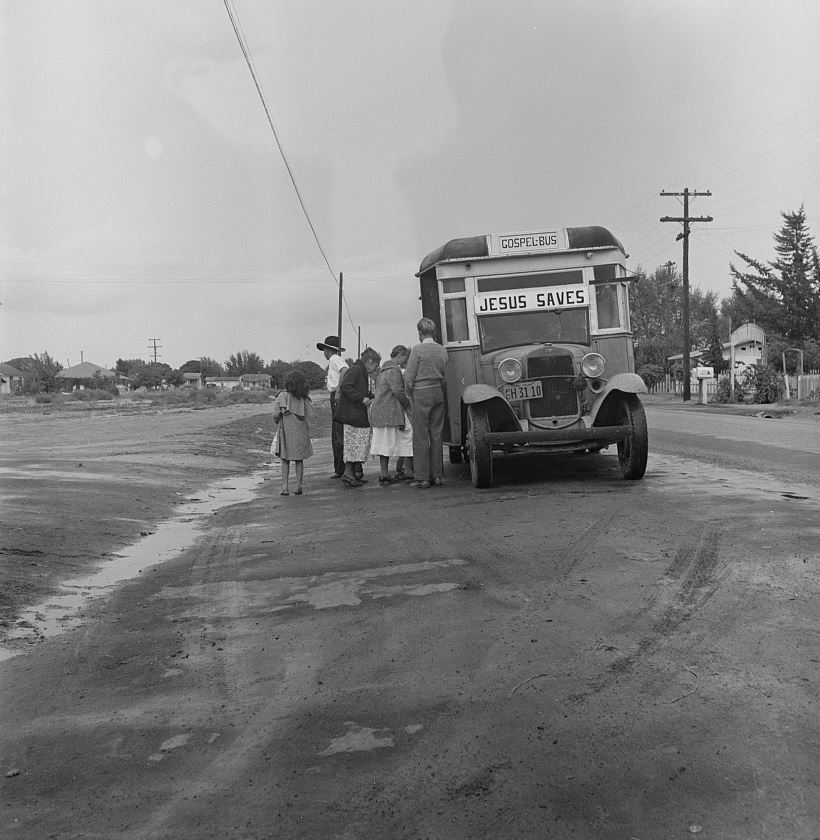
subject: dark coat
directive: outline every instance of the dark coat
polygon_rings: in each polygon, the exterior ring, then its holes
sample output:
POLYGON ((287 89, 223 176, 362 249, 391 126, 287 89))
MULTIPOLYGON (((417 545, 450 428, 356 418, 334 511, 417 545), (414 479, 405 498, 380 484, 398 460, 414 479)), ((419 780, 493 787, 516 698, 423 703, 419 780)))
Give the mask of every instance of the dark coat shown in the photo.
POLYGON ((369 379, 364 364, 361 360, 357 360, 343 375, 340 385, 336 410, 335 420, 346 425, 362 428, 366 428, 370 426, 367 407, 363 403, 364 397, 374 397, 369 388, 369 379))

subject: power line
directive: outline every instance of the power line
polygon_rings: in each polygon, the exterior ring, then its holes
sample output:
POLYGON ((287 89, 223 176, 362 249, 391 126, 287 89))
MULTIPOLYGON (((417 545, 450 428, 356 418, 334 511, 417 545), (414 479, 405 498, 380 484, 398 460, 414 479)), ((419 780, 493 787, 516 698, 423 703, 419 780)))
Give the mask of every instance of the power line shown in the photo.
MULTIPOLYGON (((230 0, 224 0, 225 7, 252 78, 264 110, 282 159, 294 189, 301 208, 312 234, 318 249, 327 267, 337 286, 341 286, 325 252, 306 206, 292 169, 282 144, 268 105, 243 33, 235 11, 231 6, 230 0)), ((352 326, 355 326, 346 299, 344 305, 352 326)))

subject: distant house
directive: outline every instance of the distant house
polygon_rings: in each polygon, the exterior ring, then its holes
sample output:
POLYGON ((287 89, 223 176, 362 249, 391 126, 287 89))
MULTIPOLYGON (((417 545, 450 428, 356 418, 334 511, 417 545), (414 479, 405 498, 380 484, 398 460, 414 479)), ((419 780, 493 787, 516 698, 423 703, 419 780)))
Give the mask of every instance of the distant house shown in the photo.
POLYGON ((214 387, 230 389, 238 387, 245 389, 263 389, 271 387, 271 379, 270 375, 264 374, 240 374, 242 375, 219 377, 207 377, 205 380, 206 387, 214 387))
POLYGON ((183 387, 192 388, 198 390, 203 388, 205 384, 203 373, 187 372, 183 374, 183 387))
POLYGON ((117 375, 114 371, 110 370, 89 362, 85 362, 68 368, 61 371, 56 374, 56 378, 68 381, 68 387, 75 389, 84 387, 83 381, 96 379, 95 378, 115 380, 117 375))
POLYGON ((24 373, 10 365, 6 364, 0 364, 0 395, 15 395, 22 387, 24 379, 24 373))
POLYGON ((764 330, 756 324, 748 323, 742 325, 733 331, 730 337, 730 341, 723 344, 722 351, 723 359, 728 361, 734 358, 735 368, 744 368, 751 365, 766 364, 766 346, 764 330))
POLYGON ((240 381, 243 388, 254 389, 269 389, 271 386, 271 376, 267 374, 242 374, 240 377, 240 381))
MULTIPOLYGON (((747 366, 766 364, 766 346, 764 330, 756 324, 748 323, 739 327, 732 332, 729 341, 722 344, 722 360, 729 362, 733 359, 736 373, 741 373, 747 366)), ((703 363, 703 359, 708 351, 704 349, 690 351, 690 363, 692 368, 703 363)), ((676 354, 667 357, 668 361, 673 364, 682 362, 683 354, 676 354)))
POLYGON ((212 387, 228 389, 229 390, 236 387, 241 387, 240 376, 213 377, 206 377, 205 382, 206 387, 212 387))

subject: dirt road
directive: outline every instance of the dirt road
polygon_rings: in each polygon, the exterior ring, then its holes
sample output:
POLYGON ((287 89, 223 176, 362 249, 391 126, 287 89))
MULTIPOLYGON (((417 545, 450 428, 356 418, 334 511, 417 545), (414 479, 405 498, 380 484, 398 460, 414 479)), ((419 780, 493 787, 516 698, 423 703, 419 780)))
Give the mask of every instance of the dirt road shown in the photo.
MULTIPOLYGON (((328 479, 329 441, 321 439, 307 468, 305 496, 279 497, 277 483, 259 472, 257 492, 199 518, 197 542, 101 598, 87 601, 81 625, 1 663, 3 829, 9 837, 236 838, 676 838, 815 838, 820 836, 818 781, 817 482, 787 482, 777 474, 722 466, 720 437, 701 436, 698 451, 662 450, 664 439, 677 441, 678 413, 651 410, 649 431, 658 438, 644 482, 622 482, 611 455, 499 464, 495 489, 474 490, 465 467, 449 466, 444 488, 418 491, 402 485, 345 489, 328 479)), ((100 481, 53 476, 54 483, 91 499, 112 496, 110 473, 135 475, 129 493, 144 500, 159 481, 169 495, 196 478, 173 460, 214 456, 206 421, 174 439, 184 452, 158 458, 130 444, 127 471, 112 454, 82 453, 83 469, 106 474, 105 494, 86 496, 100 481), (199 433, 207 456, 184 454, 199 433)), ((264 423, 249 412, 220 434, 249 474, 263 456, 264 423)), ((42 455, 42 469, 62 474, 69 460, 52 462, 42 455)), ((128 526, 145 530, 145 510, 128 526)))

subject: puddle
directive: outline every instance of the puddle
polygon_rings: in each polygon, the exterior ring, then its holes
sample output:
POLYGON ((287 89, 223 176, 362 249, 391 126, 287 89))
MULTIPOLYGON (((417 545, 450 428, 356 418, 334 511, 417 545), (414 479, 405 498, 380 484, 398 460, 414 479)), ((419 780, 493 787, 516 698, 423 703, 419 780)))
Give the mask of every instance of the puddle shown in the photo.
POLYGON ((730 469, 674 456, 652 454, 646 478, 650 479, 657 476, 662 478, 664 488, 700 494, 716 494, 725 496, 728 490, 734 495, 771 499, 778 497, 794 501, 816 503, 817 487, 796 482, 786 483, 782 480, 764 473, 759 473, 738 469, 730 469))
MULTIPOLYGON (((253 500, 259 486, 270 473, 267 469, 249 475, 226 478, 201 491, 178 507, 174 517, 157 525, 156 530, 133 544, 124 548, 91 575, 63 582, 62 592, 39 604, 27 608, 19 617, 14 628, 5 637, 4 642, 38 641, 61 634, 81 624, 83 620, 82 610, 93 601, 106 595, 120 582, 135 578, 144 570, 168 560, 193 545, 199 535, 200 525, 205 518, 221 508, 253 500)), ((30 648, 12 648, 0 644, 0 662, 25 652, 30 648)))
MULTIPOLYGON (((234 603, 240 603, 243 615, 262 614, 307 605, 317 610, 359 605, 366 601, 397 597, 419 597, 456 590, 462 585, 456 581, 434 582, 402 582, 387 584, 382 580, 405 575, 419 575, 428 572, 438 573, 466 565, 464 558, 452 558, 446 560, 401 564, 342 572, 332 572, 304 577, 280 577, 268 581, 236 582, 234 603)), ((164 587, 156 596, 167 604, 173 599, 178 599, 185 607, 177 615, 191 618, 212 619, 225 616, 225 601, 219 597, 220 584, 202 584, 185 587, 164 587)))
POLYGON ((394 739, 389 730, 379 730, 367 727, 363 727, 353 722, 344 722, 349 729, 345 735, 332 739, 329 746, 317 754, 321 756, 328 756, 340 753, 347 753, 367 751, 383 748, 390 748, 394 746, 394 739))

